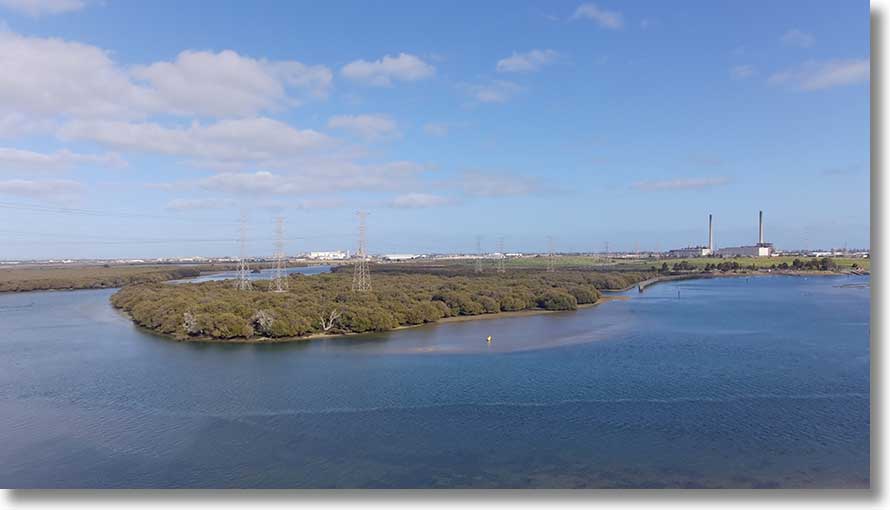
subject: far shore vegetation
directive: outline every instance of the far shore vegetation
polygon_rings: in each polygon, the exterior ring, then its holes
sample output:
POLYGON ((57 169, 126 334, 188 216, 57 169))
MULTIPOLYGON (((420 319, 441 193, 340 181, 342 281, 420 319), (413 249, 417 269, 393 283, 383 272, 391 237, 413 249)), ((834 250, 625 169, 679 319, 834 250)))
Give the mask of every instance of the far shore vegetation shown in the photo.
MULTIPOLYGON (((20 292, 46 290, 65 290, 114 288, 132 284, 154 282, 196 277, 200 275, 203 269, 210 268, 161 265, 134 265, 112 266, 106 265, 84 266, 48 266, 6 267, 0 268, 0 292, 20 292)), ((213 270, 223 270, 214 267, 213 270)))

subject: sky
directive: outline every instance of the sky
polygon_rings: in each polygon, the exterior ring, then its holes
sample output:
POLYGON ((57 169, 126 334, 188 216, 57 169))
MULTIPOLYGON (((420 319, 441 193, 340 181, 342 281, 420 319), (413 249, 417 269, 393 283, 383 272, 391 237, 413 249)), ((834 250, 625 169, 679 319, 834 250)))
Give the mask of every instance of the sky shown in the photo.
POLYGON ((0 259, 237 256, 240 217, 246 217, 249 253, 259 256, 273 253, 275 217, 284 217, 288 252, 356 249, 357 210, 367 210, 368 250, 372 253, 473 252, 481 235, 483 251, 494 251, 500 236, 507 251, 546 251, 551 236, 557 252, 664 250, 707 242, 707 214, 714 214, 716 247, 755 243, 758 210, 764 210, 766 239, 779 249, 869 246, 869 6, 867 1, 504 1, 338 1, 316 2, 0 0, 0 259))

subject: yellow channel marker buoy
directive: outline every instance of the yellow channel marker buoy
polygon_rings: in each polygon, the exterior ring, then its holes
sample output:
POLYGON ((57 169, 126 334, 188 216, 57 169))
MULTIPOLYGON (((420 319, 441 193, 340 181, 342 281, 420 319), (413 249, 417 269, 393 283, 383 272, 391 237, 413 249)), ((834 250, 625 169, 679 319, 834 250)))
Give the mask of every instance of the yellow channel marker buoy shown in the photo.
POLYGON ((487 338, 487 343, 490 344, 492 340, 492 338, 490 334, 487 338))

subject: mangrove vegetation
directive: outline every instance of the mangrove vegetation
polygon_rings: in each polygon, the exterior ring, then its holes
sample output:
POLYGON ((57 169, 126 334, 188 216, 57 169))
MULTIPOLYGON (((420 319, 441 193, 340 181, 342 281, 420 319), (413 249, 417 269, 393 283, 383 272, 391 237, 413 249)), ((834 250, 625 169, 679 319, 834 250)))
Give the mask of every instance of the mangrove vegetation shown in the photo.
POLYGON ((519 271, 496 274, 410 272, 374 269, 373 292, 352 292, 351 273, 345 270, 321 275, 290 274, 288 291, 280 293, 271 292, 269 281, 253 281, 253 290, 239 292, 229 280, 177 285, 157 283, 133 285, 121 289, 111 299, 112 304, 125 312, 139 325, 161 334, 181 340, 257 341, 298 338, 329 334, 346 334, 387 331, 401 327, 432 323, 445 318, 530 310, 571 310, 598 302, 602 289, 622 289, 656 275, 647 272, 543 271, 519 271))

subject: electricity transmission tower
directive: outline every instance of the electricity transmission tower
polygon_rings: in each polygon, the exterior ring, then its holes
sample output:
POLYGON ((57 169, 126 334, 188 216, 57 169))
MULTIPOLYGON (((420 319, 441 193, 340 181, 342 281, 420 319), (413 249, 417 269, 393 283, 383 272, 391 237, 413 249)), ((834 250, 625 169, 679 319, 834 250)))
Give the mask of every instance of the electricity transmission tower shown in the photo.
POLYGON ((497 260, 496 273, 505 273, 505 263, 506 255, 504 249, 504 237, 500 236, 498 239, 498 252, 500 256, 497 260))
POLYGON ((482 259, 481 236, 477 235, 476 238, 476 256, 474 264, 474 273, 483 273, 482 259))
POLYGON ((284 242, 284 218, 280 216, 276 218, 276 234, 275 255, 274 253, 275 262, 274 277, 270 290, 277 293, 287 292, 288 288, 288 278, 286 272, 286 262, 284 242))
POLYGON ((235 281, 235 287, 239 290, 252 290, 252 285, 249 276, 250 271, 247 259, 247 213, 242 208, 240 220, 240 243, 239 261, 237 271, 237 278, 235 281))
POLYGON ((357 255, 358 259, 354 266, 354 270, 352 286, 352 290, 356 292, 367 292, 371 290, 371 286, 368 263, 366 241, 366 220, 367 212, 358 210, 357 215, 359 219, 359 237, 357 255))
POLYGON ((555 270, 554 242, 553 237, 548 235, 548 253, 547 268, 547 272, 554 272, 555 270))

